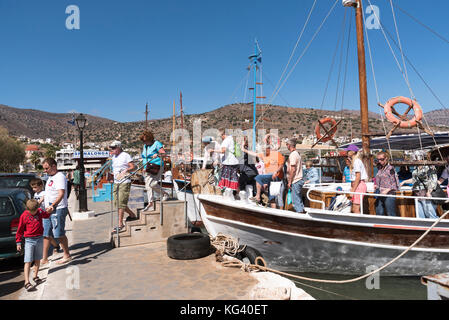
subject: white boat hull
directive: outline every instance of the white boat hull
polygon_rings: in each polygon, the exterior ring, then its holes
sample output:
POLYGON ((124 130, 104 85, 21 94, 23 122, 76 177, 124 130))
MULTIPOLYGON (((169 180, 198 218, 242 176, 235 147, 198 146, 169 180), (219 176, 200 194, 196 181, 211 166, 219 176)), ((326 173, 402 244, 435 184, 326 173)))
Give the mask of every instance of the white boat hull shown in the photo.
MULTIPOLYGON (((219 199, 223 197, 201 195, 200 199, 202 206, 206 203, 206 209, 201 211, 204 224, 209 233, 213 236, 221 233, 238 238, 240 244, 245 244, 258 250, 262 255, 268 266, 279 270, 299 272, 317 272, 339 274, 364 274, 386 264, 403 252, 409 246, 370 243, 366 241, 356 241, 334 237, 312 235, 280 229, 276 223, 279 218, 294 224, 306 223, 312 225, 316 222, 316 228, 322 228, 322 226, 337 223, 339 228, 358 228, 358 224, 362 224, 363 216, 357 215, 335 216, 336 220, 332 221, 331 217, 322 213, 302 215, 287 211, 261 208, 251 204, 242 204, 237 201, 232 202, 219 199), (257 215, 264 215, 269 222, 264 225, 259 221, 255 223, 248 223, 241 219, 225 218, 226 214, 220 217, 215 214, 210 214, 207 208, 213 201, 222 212, 229 210, 238 212, 239 216, 251 212, 257 215), (271 221, 274 227, 269 227, 271 221)), ((410 276, 425 275, 449 271, 449 245, 445 248, 414 248, 404 256, 382 271, 380 275, 410 276)), ((378 225, 393 225, 402 232, 408 228, 425 230, 429 225, 430 221, 420 221, 416 219, 409 225, 403 220, 370 216, 378 225), (401 221, 396 225, 396 220, 401 221)), ((446 234, 449 241, 449 223, 440 223, 437 229, 446 234)), ((387 230, 392 228, 383 228, 379 231, 387 230)))

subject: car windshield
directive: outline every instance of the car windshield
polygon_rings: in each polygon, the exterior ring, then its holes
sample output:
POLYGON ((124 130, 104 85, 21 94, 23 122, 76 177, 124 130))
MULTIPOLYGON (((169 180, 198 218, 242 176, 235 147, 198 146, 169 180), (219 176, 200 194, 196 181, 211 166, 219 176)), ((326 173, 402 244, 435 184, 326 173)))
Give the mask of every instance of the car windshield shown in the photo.
POLYGON ((2 176, 4 177, 0 177, 0 188, 16 188, 18 187, 23 188, 29 188, 29 184, 31 179, 30 177, 26 177, 6 176, 2 176))
POLYGON ((10 199, 7 197, 0 197, 0 217, 3 216, 10 216, 15 214, 14 208, 12 203, 10 199))

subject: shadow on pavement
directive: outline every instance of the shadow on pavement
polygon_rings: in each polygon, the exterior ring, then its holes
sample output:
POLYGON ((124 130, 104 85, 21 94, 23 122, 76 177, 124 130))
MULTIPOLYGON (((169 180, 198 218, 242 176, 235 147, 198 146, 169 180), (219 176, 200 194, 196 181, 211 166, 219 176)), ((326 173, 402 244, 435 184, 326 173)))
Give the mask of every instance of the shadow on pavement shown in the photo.
POLYGON ((73 265, 81 265, 86 264, 96 259, 100 256, 108 252, 113 249, 111 242, 100 243, 96 243, 89 241, 90 242, 78 243, 70 247, 70 251, 72 256, 72 261, 67 264, 59 265, 49 271, 52 273, 65 268, 68 264, 73 265))

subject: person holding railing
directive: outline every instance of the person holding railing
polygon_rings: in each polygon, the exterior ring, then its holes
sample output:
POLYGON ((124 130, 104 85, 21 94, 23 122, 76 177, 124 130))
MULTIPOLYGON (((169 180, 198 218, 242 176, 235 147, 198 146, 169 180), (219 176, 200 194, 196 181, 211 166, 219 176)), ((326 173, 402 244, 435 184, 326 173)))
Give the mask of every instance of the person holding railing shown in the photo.
MULTIPOLYGON (((412 188, 414 196, 431 198, 432 197, 431 193, 438 188, 438 184, 437 173, 434 166, 418 166, 412 173, 412 178, 401 183, 401 186, 408 183, 412 183, 413 184, 412 188)), ((415 199, 416 216, 419 218, 427 218, 438 219, 438 214, 437 216, 436 209, 437 205, 430 199, 415 199)))
POLYGON ((166 201, 169 197, 168 193, 164 191, 159 183, 162 177, 163 170, 164 164, 160 156, 166 153, 161 142, 155 140, 152 131, 146 130, 141 134, 140 139, 144 144, 142 151, 142 164, 145 170, 145 189, 147 190, 148 204, 145 208, 144 211, 149 209, 153 204, 153 192, 155 191, 159 193, 163 201, 166 201))
MULTIPOLYGON (((350 145, 345 151, 353 151, 350 169, 351 171, 351 193, 367 193, 367 186, 365 182, 368 181, 368 175, 364 164, 362 160, 363 155, 359 151, 358 147, 354 145, 350 145)), ((360 210, 361 204, 363 200, 363 195, 359 194, 353 194, 352 201, 352 213, 361 213, 360 210)))
MULTIPOLYGON (((378 170, 374 183, 376 194, 391 195, 395 195, 397 190, 399 190, 399 181, 397 175, 393 166, 389 162, 389 154, 385 152, 380 152, 376 155, 376 159, 378 170)), ((392 197, 381 197, 377 197, 375 204, 376 211, 376 215, 380 215, 397 216, 396 211, 396 198, 392 197)))
POLYGON ((125 212, 129 214, 127 221, 137 220, 137 215, 133 212, 132 212, 128 206, 128 202, 131 188, 131 181, 128 176, 132 172, 135 170, 135 166, 130 155, 122 150, 122 146, 120 141, 113 141, 109 147, 112 157, 112 166, 114 177, 114 184, 113 191, 118 210, 119 222, 119 230, 123 229, 125 226, 123 222, 124 214, 125 212))

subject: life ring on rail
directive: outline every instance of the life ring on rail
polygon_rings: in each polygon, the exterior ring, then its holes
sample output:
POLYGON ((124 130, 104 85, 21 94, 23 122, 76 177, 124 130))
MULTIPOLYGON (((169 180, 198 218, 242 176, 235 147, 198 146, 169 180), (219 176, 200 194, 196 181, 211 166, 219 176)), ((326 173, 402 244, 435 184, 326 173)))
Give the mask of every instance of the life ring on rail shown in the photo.
POLYGON ((264 140, 265 145, 270 145, 272 150, 279 150, 281 146, 280 137, 273 133, 268 133, 270 134, 265 135, 264 140), (270 138, 270 143, 268 143, 268 138, 270 138))
POLYGON ((317 139, 321 141, 322 142, 326 142, 332 140, 337 130, 337 123, 335 119, 331 118, 324 118, 318 121, 323 125, 326 123, 330 123, 331 125, 331 129, 332 129, 326 137, 322 138, 321 132, 321 127, 319 123, 316 125, 315 129, 315 133, 317 137, 317 139))
POLYGON ((400 96, 390 99, 384 106, 384 112, 388 121, 396 125, 400 124, 399 125, 400 128, 412 128, 417 126, 417 122, 421 121, 423 114, 422 109, 418 102, 409 98, 400 96), (392 107, 398 103, 402 103, 407 105, 413 108, 415 116, 410 120, 402 120, 395 116, 392 112, 392 107))

